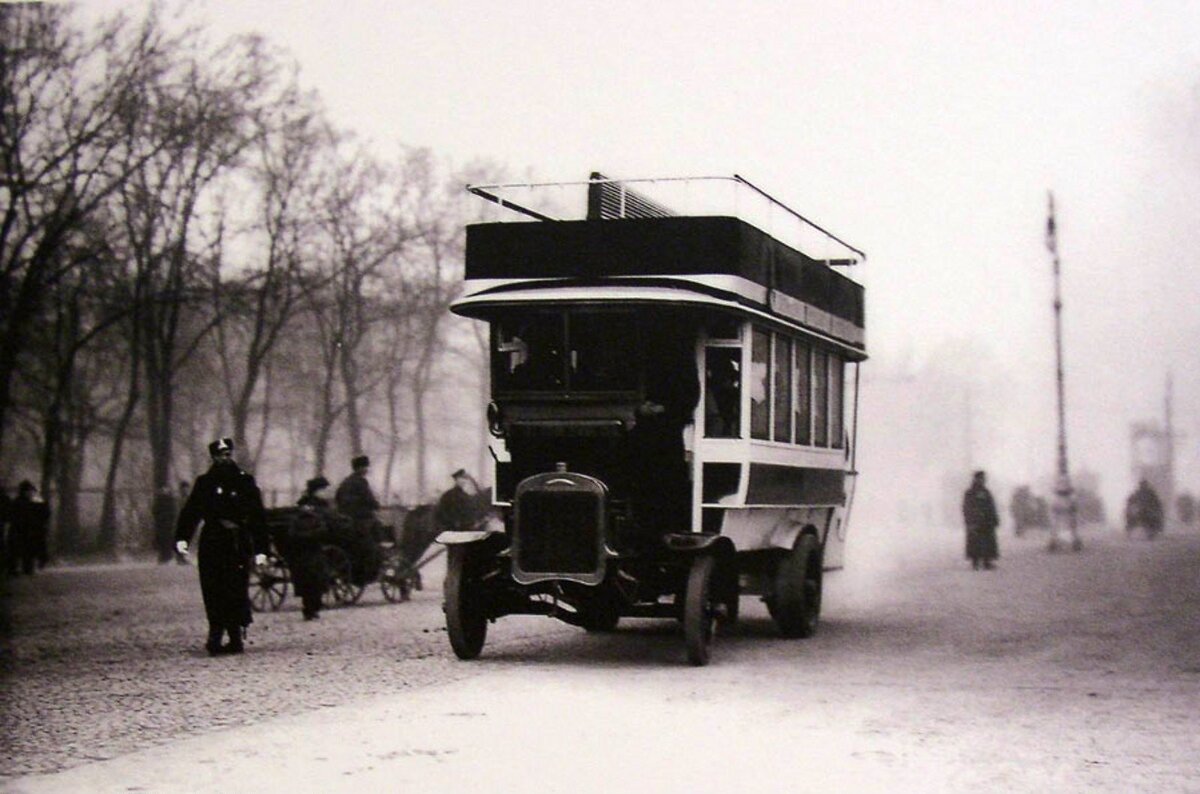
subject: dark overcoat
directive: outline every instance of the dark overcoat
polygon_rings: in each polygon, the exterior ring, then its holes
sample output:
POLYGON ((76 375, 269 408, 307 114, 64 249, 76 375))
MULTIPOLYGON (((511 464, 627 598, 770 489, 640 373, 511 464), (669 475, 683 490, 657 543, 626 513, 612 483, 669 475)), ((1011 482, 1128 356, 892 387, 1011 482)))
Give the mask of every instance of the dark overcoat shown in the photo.
POLYGON ((996 529, 999 523, 998 515, 992 495, 984 485, 974 484, 964 494, 962 508, 964 521, 966 528, 966 556, 971 559, 993 560, 999 557, 996 529))
POLYGON ((479 517, 479 513, 476 499, 457 486, 442 494, 437 505, 435 513, 435 525, 440 530, 456 530, 470 529, 479 517))
POLYGON ((48 552, 47 539, 50 516, 50 509, 44 500, 31 498, 28 493, 22 493, 9 506, 9 549, 20 562, 25 573, 33 573, 35 561, 43 566, 48 562, 48 552))
POLYGON ((198 565, 204 606, 210 624, 223 627, 244 627, 252 622, 248 588, 251 555, 268 552, 268 540, 261 494, 253 477, 233 463, 215 463, 212 467, 198 478, 178 518, 175 536, 177 540, 190 540, 198 525, 203 524, 199 540, 198 565))
POLYGON ((380 506, 365 476, 359 473, 352 473, 339 484, 335 496, 337 510, 353 519, 357 523, 373 520, 380 506))

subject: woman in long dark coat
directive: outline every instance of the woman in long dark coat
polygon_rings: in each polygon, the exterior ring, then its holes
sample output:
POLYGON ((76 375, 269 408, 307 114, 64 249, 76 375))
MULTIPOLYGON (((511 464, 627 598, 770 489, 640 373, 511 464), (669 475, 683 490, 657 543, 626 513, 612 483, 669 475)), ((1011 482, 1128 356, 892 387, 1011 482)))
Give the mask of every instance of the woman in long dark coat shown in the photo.
POLYGON ((255 556, 255 564, 265 563, 268 541, 261 494, 252 476, 241 469, 232 458, 233 444, 231 439, 223 438, 208 445, 213 462, 209 470, 198 477, 178 519, 175 536, 179 553, 186 553, 190 539, 199 524, 203 522, 199 543, 198 564, 202 595, 209 626, 206 648, 211 655, 222 653, 241 653, 243 649, 243 631, 252 621, 248 587, 251 556, 255 556), (222 636, 227 632, 230 643, 221 645, 222 636))
POLYGON ((993 497, 986 487, 984 471, 976 471, 972 483, 964 495, 962 508, 966 532, 966 555, 972 562, 973 568, 992 569, 994 560, 999 557, 996 529, 999 523, 998 515, 993 497))

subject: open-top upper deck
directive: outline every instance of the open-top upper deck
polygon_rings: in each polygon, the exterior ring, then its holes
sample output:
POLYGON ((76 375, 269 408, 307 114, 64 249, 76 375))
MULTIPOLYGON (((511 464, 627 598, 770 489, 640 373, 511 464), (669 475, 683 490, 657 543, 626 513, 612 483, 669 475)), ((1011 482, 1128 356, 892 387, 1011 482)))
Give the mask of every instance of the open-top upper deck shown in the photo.
POLYGON ((555 294, 585 296, 594 301, 699 302, 762 313, 860 350, 864 348, 864 287, 843 272, 865 258, 865 254, 777 201, 739 177, 616 181, 597 175, 585 183, 473 186, 470 191, 490 201, 512 220, 533 221, 480 223, 467 227, 466 293, 453 309, 467 316, 486 316, 490 307, 553 300, 555 294))

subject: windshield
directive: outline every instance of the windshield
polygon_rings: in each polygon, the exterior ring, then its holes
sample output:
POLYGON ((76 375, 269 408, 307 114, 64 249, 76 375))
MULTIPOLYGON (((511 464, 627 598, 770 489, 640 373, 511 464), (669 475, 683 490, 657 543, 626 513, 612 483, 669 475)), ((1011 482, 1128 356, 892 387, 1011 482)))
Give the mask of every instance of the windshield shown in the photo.
POLYGON ((529 391, 538 392, 585 391, 595 392, 634 391, 638 386, 639 356, 637 342, 637 318, 629 311, 558 310, 501 318, 493 322, 492 339, 493 390, 497 392, 529 391))

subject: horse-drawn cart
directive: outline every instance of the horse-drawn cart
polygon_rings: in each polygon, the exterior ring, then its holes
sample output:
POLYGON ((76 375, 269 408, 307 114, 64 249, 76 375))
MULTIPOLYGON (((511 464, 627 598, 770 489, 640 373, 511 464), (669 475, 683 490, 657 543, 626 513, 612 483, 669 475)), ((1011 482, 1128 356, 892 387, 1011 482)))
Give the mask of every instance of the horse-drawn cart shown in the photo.
POLYGON ((356 528, 350 519, 333 511, 296 507, 268 508, 266 515, 271 548, 266 562, 251 572, 250 591, 252 608, 259 612, 279 610, 287 597, 296 558, 296 541, 298 534, 305 531, 314 532, 312 542, 319 544, 317 562, 323 583, 322 605, 327 608, 357 603, 369 583, 378 582, 385 599, 394 603, 407 600, 412 590, 421 589, 420 568, 444 551, 440 548, 425 557, 425 553, 432 542, 433 533, 417 526, 418 522, 406 520, 400 542, 395 541, 394 527, 378 523, 369 528, 356 528))

